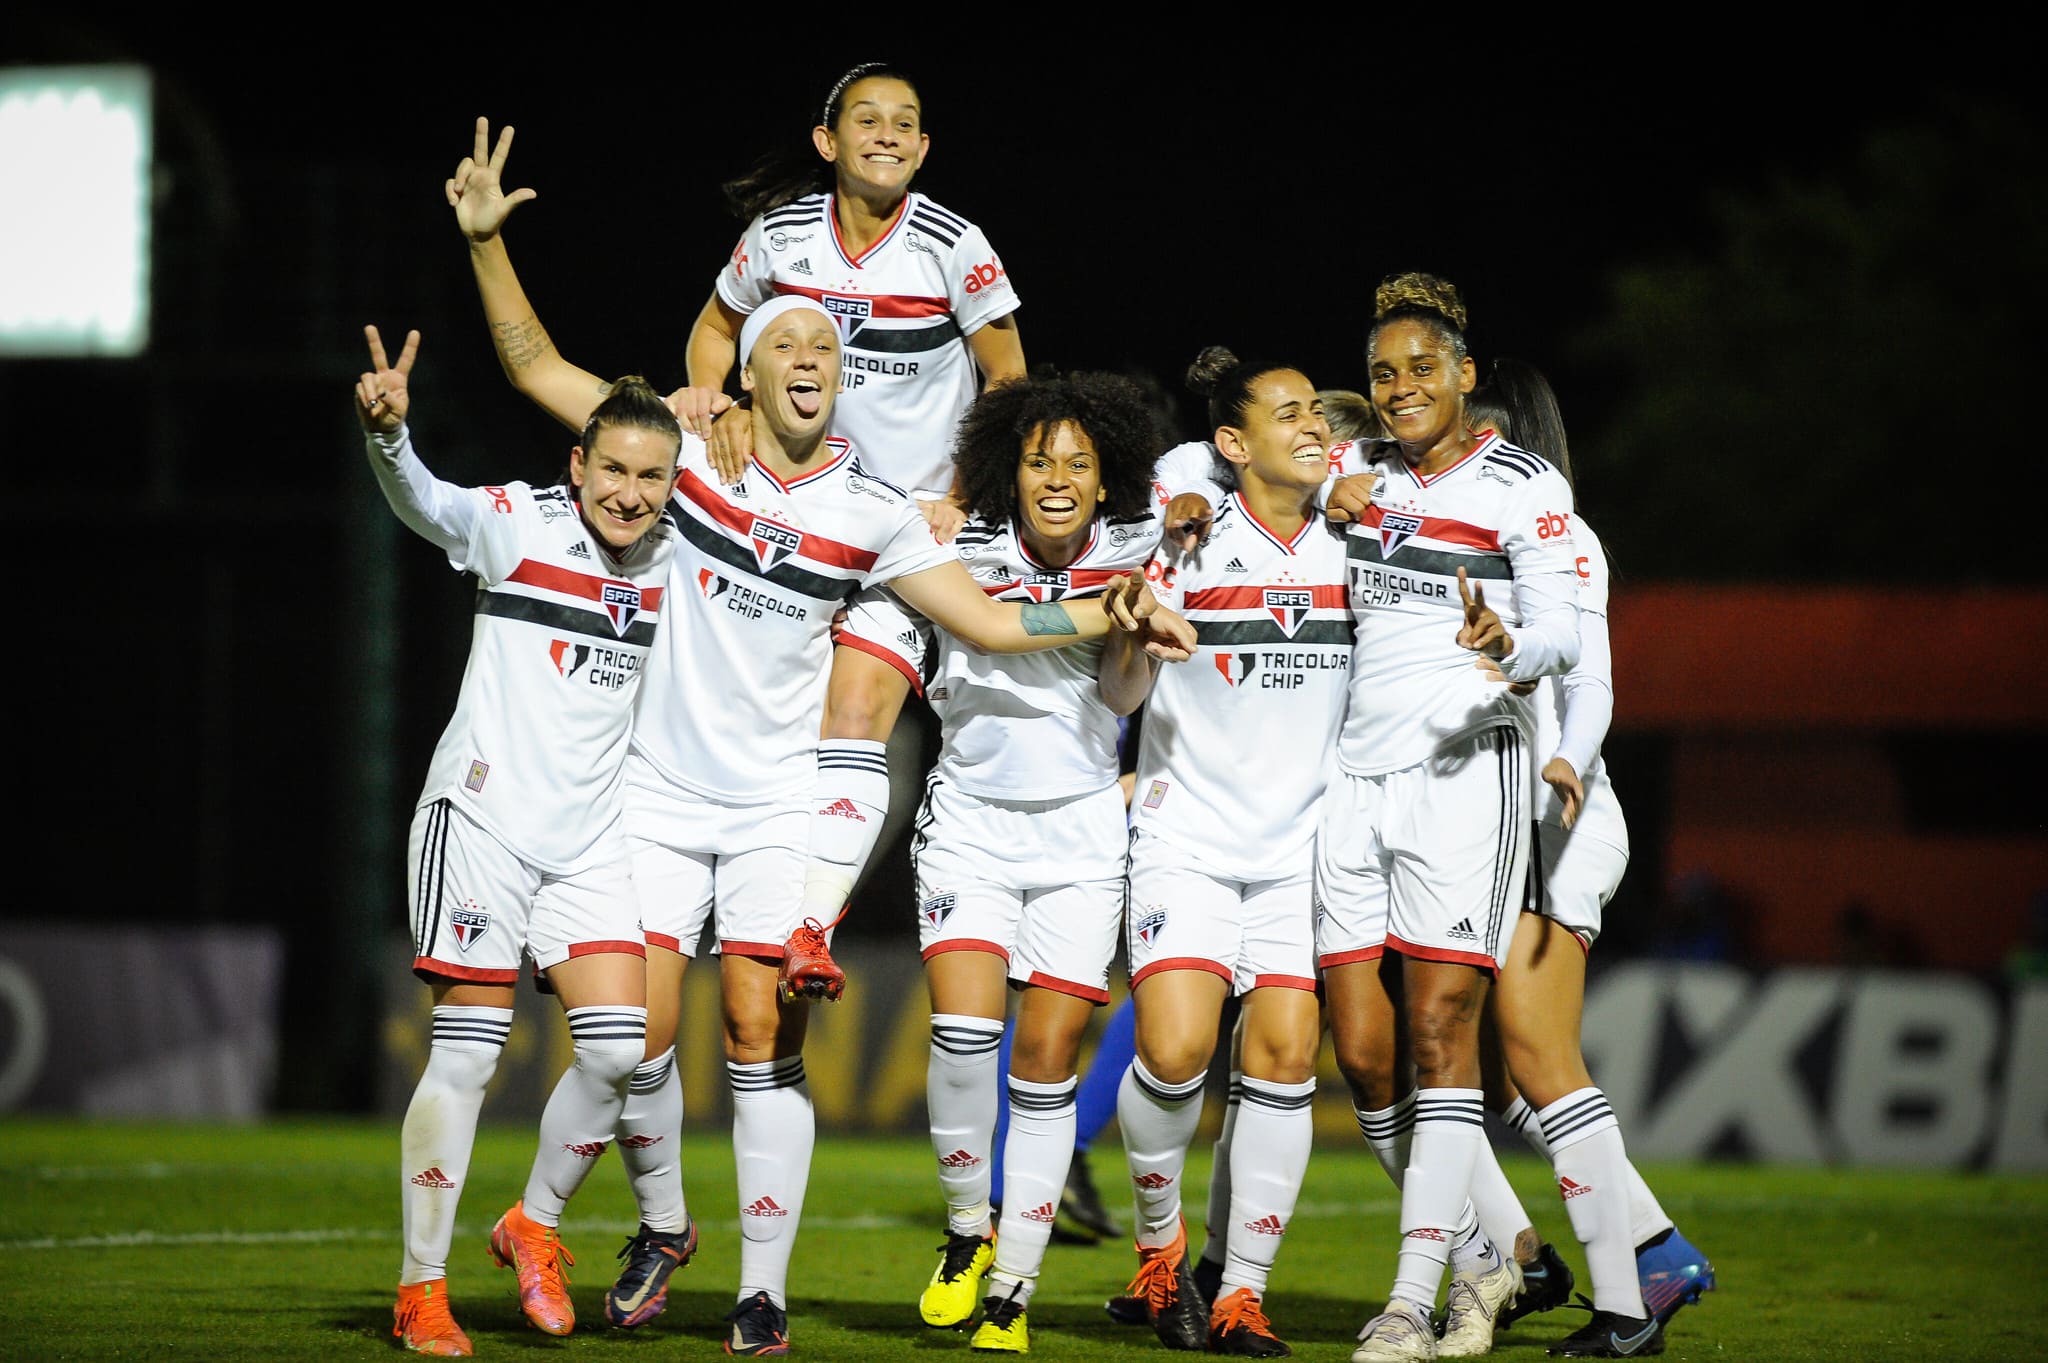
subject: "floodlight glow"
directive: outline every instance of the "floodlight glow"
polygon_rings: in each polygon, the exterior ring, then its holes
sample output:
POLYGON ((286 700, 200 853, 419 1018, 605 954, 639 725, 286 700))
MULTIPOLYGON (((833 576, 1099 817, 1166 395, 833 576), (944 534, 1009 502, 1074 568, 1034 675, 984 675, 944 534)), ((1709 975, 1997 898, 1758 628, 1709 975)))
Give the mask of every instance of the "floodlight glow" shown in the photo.
POLYGON ((15 356, 134 356, 149 344, 152 131, 150 74, 138 66, 0 68, 0 354, 15 356))

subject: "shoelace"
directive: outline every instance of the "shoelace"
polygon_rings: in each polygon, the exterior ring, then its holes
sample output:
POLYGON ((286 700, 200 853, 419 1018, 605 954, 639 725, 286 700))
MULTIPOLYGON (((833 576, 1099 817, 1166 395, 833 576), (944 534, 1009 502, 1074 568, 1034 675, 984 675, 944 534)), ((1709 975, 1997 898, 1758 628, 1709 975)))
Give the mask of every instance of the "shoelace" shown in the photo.
POLYGON ((544 1228, 542 1243, 544 1250, 535 1266, 541 1285, 566 1293, 570 1280, 565 1268, 575 1264, 573 1256, 559 1238, 558 1229, 544 1228))
POLYGON ((680 1265, 683 1257, 681 1252, 656 1236, 634 1234, 627 1238, 624 1246, 615 1257, 627 1261, 629 1272, 639 1268, 643 1277, 652 1271, 651 1265, 658 1263, 658 1256, 665 1255, 676 1260, 680 1265), (651 1266, 641 1269, 643 1259, 651 1266))
POLYGON ((406 1302, 398 1313, 394 1330, 394 1336, 432 1339, 458 1333, 445 1292, 436 1293, 430 1291, 406 1302))
POLYGON ((983 1237, 949 1235, 948 1241, 937 1248, 944 1252, 941 1277, 948 1280, 956 1278, 965 1272, 985 1241, 983 1237))
POLYGON ((1126 1289, 1126 1295, 1142 1297, 1155 1312, 1164 1309, 1178 1292, 1178 1266, 1181 1254, 1174 1251, 1185 1249, 1178 1239, 1175 1244, 1155 1250, 1148 1249, 1136 1275, 1126 1289))
POLYGON ((1219 1334, 1232 1329, 1243 1328, 1257 1334, 1272 1336, 1270 1320, 1264 1314, 1258 1299, 1247 1291, 1240 1290, 1233 1293, 1218 1305, 1218 1317, 1212 1324, 1212 1331, 1219 1334))

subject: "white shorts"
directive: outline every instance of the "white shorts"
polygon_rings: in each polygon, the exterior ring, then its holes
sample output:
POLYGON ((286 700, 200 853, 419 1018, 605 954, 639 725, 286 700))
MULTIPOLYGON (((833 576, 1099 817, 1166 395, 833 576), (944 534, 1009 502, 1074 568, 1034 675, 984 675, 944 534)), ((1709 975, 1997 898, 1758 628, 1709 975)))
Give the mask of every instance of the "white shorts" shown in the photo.
POLYGON ((854 648, 882 660, 903 675, 918 696, 924 697, 927 677, 936 666, 936 648, 931 625, 884 588, 868 587, 859 592, 849 605, 846 621, 832 633, 834 645, 854 648))
POLYGON ((788 935, 801 921, 811 810, 808 802, 731 805, 703 798, 670 785, 636 782, 630 777, 651 770, 629 758, 625 800, 626 841, 648 942, 694 957, 708 922, 712 927, 721 953, 780 959, 788 935))
POLYGON ((1228 980, 1237 996, 1265 986, 1313 990, 1317 987, 1311 864, 1306 858, 1298 874, 1282 879, 1247 881, 1229 878, 1171 843, 1141 829, 1134 832, 1131 844, 1126 946, 1133 988, 1148 975, 1175 969, 1204 970, 1228 980))
POLYGON ((1328 966, 1376 957, 1383 947, 1411 957, 1462 963, 1497 972, 1524 892, 1532 839, 1527 743, 1515 729, 1498 725, 1460 740, 1413 767, 1366 778, 1338 773, 1325 795, 1316 859, 1317 950, 1321 964, 1328 966))
POLYGON ((408 887, 415 955, 412 968, 419 976, 483 984, 516 985, 524 954, 543 972, 575 956, 610 953, 644 956, 643 935, 624 841, 615 837, 599 846, 609 850, 586 869, 559 877, 534 867, 444 798, 417 808, 408 838, 408 887))
POLYGON ((1579 830, 1569 831, 1547 822, 1534 825, 1541 854, 1529 877, 1529 891, 1525 911, 1547 916, 1575 934, 1588 949, 1600 934, 1604 904, 1614 895, 1628 866, 1629 852, 1579 830))
POLYGON ((1013 983, 1043 987, 1102 1003, 1108 1002, 1108 973, 1124 911, 1127 823, 1120 786, 1061 801, 989 802, 950 788, 934 771, 917 817, 911 853, 915 872, 921 958, 957 950, 980 950, 1004 957, 1013 983))

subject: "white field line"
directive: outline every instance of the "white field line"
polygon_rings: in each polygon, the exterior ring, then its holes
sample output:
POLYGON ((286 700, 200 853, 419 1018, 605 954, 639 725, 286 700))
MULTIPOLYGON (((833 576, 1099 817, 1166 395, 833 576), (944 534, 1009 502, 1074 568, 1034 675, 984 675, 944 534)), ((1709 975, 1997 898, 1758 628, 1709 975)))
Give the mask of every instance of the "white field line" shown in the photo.
MULTIPOLYGON (((80 1250, 114 1248, 177 1248, 214 1245, 304 1245, 356 1241, 396 1241, 400 1230, 394 1226, 383 1228, 337 1228, 272 1231, 216 1231, 169 1233, 146 1230, 83 1236, 0 1239, 0 1253, 51 1250, 80 1250)), ((1309 1203, 1296 1207, 1295 1219, 1332 1219, 1399 1212, 1398 1202, 1389 1198, 1355 1203, 1309 1203)), ((822 1230, 883 1230, 923 1224, 923 1220, 894 1216, 860 1216, 852 1217, 805 1217, 804 1227, 822 1230)), ((627 1236, 637 1228, 630 1222, 570 1219, 564 1222, 564 1231, 575 1234, 627 1236)), ((488 1225, 458 1225, 456 1236, 475 1238, 489 1234, 488 1225)), ((736 1220, 728 1220, 723 1228, 736 1229, 736 1220)))

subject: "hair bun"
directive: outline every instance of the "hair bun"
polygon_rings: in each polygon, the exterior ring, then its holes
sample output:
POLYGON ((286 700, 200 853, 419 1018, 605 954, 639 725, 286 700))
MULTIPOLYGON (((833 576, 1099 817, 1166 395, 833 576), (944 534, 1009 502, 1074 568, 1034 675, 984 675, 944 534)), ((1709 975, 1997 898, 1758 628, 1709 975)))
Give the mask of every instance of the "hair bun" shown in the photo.
POLYGON ((1241 364, 1240 359, 1224 346, 1209 346, 1204 348, 1186 370, 1185 381, 1188 388, 1197 394, 1206 397, 1213 394, 1224 377, 1241 364))

